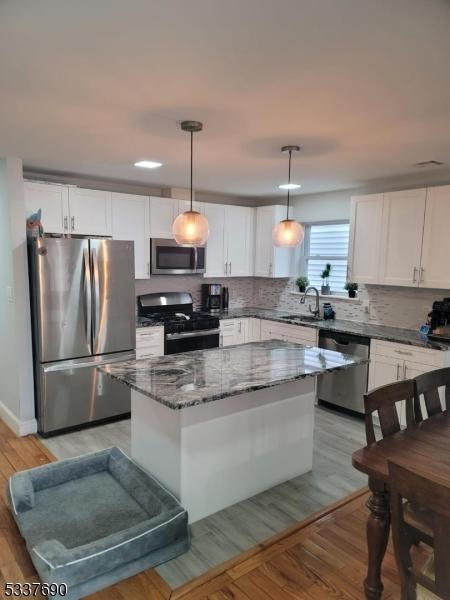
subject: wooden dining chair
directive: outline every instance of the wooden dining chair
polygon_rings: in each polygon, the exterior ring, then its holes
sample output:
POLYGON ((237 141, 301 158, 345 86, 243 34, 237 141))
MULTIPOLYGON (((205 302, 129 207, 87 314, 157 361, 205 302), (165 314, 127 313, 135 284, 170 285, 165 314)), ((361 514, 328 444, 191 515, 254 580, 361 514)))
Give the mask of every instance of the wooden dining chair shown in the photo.
POLYGON ((422 422, 424 418, 421 402, 421 397, 423 397, 426 412, 428 417, 441 413, 443 410, 439 393, 439 388, 445 387, 445 402, 447 407, 450 406, 450 368, 444 368, 425 373, 415 378, 414 408, 415 418, 416 422, 422 422))
POLYGON ((396 559, 401 581, 401 600, 417 600, 439 599, 450 600, 450 477, 441 477, 436 469, 424 471, 414 466, 409 467, 388 461, 392 532, 396 559), (430 543, 430 557, 420 569, 417 563, 417 558, 414 562, 411 555, 411 548, 416 542, 416 530, 408 521, 405 512, 410 504, 418 506, 429 515, 429 521, 432 532, 430 543))
POLYGON ((374 425, 374 413, 378 412, 379 421, 382 435, 383 438, 398 432, 401 428, 396 405, 399 402, 406 401, 406 417, 407 427, 414 423, 414 418, 413 401, 415 388, 413 380, 405 380, 379 387, 364 395, 365 419, 366 438, 367 444, 376 443, 376 439, 374 425))

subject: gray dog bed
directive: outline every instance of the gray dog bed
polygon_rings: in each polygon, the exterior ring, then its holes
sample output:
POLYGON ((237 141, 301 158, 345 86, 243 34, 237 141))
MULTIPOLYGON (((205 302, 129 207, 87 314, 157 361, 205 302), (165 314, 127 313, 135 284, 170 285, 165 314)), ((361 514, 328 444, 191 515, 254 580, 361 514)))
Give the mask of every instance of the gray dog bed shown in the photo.
POLYGON ((134 463, 117 447, 76 458, 60 461, 15 474, 9 480, 8 490, 11 509, 42 582, 59 584, 66 583, 69 591, 65 598, 75 599, 94 592, 148 568, 158 565, 186 551, 190 544, 186 512, 174 496, 134 463))

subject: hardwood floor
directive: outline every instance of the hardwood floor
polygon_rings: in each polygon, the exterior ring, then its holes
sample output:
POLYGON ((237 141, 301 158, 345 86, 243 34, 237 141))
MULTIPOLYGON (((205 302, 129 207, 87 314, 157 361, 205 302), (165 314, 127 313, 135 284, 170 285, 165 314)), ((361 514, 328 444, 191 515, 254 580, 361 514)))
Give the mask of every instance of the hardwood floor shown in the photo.
MULTIPOLYGON (((314 452, 313 471, 277 486, 195 523, 191 526, 192 544, 189 552, 157 568, 158 572, 172 588, 176 588, 227 560, 258 544, 333 502, 366 485, 366 477, 351 467, 351 453, 365 444, 364 422, 320 407, 315 413, 314 452)), ((130 421, 121 421, 92 429, 76 432, 42 440, 57 458, 66 458, 114 445, 119 446, 130 455, 130 421)))
MULTIPOLYGON (((289 600, 298 599, 327 600, 331 598, 346 600, 363 600, 362 582, 365 574, 366 559, 365 526, 367 511, 364 505, 368 493, 363 489, 281 532, 173 591, 154 569, 147 571, 91 596, 90 600, 230 600, 289 600)), ((4 597, 3 593, 5 581, 36 581, 36 573, 6 503, 5 488, 7 478, 16 470, 28 468, 53 460, 51 453, 36 437, 17 438, 0 420, 0 597, 4 597)), ((400 598, 398 579, 391 546, 389 546, 383 568, 383 578, 385 586, 384 599, 400 598)))

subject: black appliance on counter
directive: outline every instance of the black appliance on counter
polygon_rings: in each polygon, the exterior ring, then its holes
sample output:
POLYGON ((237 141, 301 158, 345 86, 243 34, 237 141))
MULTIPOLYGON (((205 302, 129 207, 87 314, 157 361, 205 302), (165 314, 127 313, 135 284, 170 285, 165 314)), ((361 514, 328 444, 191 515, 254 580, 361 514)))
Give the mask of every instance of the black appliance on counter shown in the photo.
POLYGON ((445 341, 450 341, 450 298, 445 298, 441 301, 435 301, 429 318, 430 320, 430 332, 428 335, 429 338, 445 341))
POLYGON ((186 292, 163 292, 138 296, 138 306, 139 326, 145 326, 160 325, 164 326, 164 354, 171 354, 202 349, 215 348, 219 346, 219 317, 204 313, 193 311, 193 303, 191 294, 186 292))
POLYGON ((222 307, 222 285, 216 283, 212 284, 201 284, 202 310, 207 311, 212 313, 216 312, 217 313, 221 311, 222 307))

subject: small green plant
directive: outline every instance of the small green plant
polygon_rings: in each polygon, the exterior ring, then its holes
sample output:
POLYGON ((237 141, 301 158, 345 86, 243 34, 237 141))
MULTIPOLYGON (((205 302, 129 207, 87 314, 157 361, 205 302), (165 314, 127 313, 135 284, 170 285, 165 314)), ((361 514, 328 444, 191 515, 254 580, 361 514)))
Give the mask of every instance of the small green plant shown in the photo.
POLYGON ((345 284, 345 288, 348 292, 349 299, 350 298, 355 298, 357 293, 358 288, 358 284, 353 282, 348 282, 345 284))
POLYGON ((328 287, 328 279, 330 276, 332 268, 332 266, 329 262, 325 265, 325 269, 322 271, 321 276, 322 280, 323 278, 323 285, 327 287, 328 287))
POLYGON ((307 276, 299 276, 296 280, 296 284, 298 287, 300 292, 304 292, 309 284, 310 282, 307 276))
POLYGON ((348 282, 345 285, 345 290, 349 291, 355 291, 355 293, 358 289, 358 283, 348 282))

